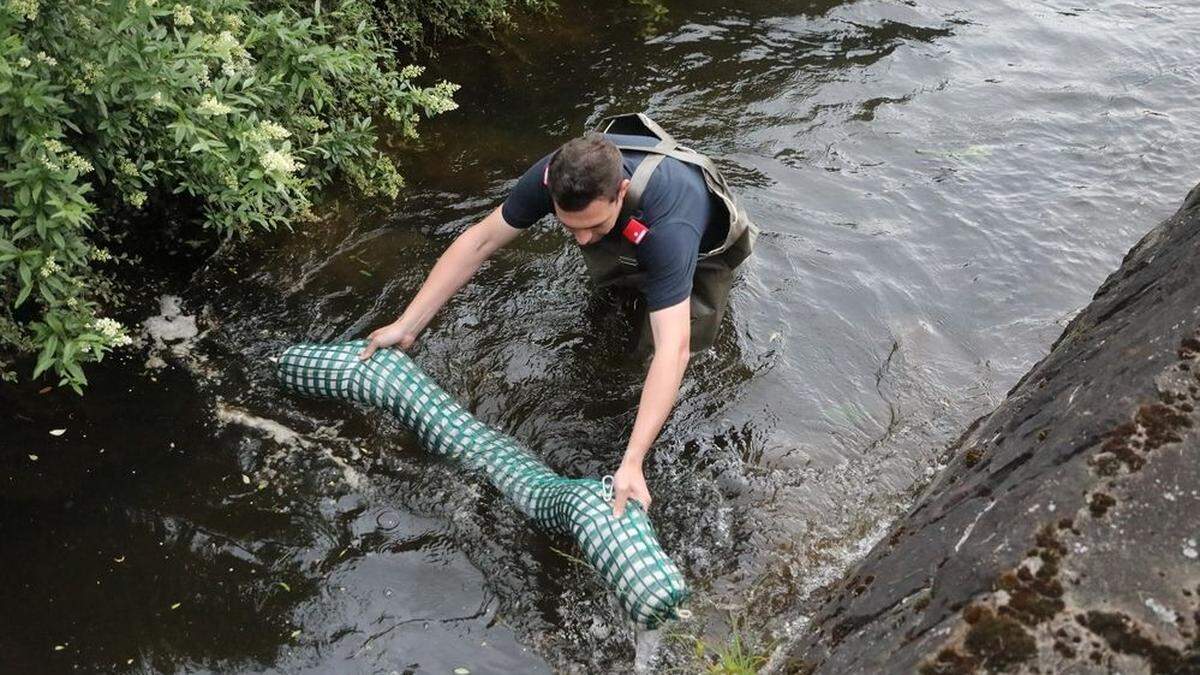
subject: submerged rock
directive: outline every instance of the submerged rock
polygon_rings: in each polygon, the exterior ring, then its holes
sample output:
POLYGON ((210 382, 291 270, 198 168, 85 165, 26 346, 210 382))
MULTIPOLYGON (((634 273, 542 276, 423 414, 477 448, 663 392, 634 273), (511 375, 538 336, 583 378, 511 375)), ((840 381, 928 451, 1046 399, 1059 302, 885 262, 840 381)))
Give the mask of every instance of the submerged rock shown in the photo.
POLYGON ((1091 304, 1069 324, 1048 355, 1021 380, 993 413, 978 420, 950 447, 945 470, 865 559, 820 599, 806 635, 790 648, 781 671, 823 673, 893 672, 939 674, 1003 671, 1200 673, 1200 563, 1195 552, 1200 533, 1200 319, 1200 185, 1177 212, 1144 237, 1098 290, 1091 304))

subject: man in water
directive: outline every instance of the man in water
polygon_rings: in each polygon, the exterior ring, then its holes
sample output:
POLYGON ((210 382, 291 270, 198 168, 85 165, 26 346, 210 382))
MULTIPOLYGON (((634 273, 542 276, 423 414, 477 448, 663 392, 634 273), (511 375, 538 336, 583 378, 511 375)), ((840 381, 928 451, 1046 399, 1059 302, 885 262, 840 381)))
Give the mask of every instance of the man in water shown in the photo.
POLYGON ((612 117, 597 131, 569 141, 526 171, 503 204, 457 237, 439 259, 414 298, 396 321, 373 331, 360 358, 366 360, 378 349, 393 346, 408 350, 435 314, 492 254, 545 216, 551 213, 580 246, 591 275, 598 286, 634 287, 644 295, 645 318, 654 346, 634 425, 620 466, 614 475, 614 515, 620 518, 630 497, 648 508, 652 500, 643 475, 643 461, 674 406, 690 353, 711 347, 726 306, 732 270, 750 254, 756 230, 736 203, 720 173, 708 158, 681 146, 644 114, 612 117))

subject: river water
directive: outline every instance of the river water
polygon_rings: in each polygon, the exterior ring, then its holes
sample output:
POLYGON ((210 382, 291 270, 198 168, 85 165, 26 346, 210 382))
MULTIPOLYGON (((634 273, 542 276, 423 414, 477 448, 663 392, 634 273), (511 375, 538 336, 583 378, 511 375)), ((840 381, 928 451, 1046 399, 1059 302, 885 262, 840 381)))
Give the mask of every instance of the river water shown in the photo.
MULTIPOLYGON (((0 603, 8 626, 0 646, 22 668, 143 672, 629 672, 634 665, 690 672, 696 640, 722 641, 734 623, 764 652, 804 630, 805 597, 869 548, 932 474, 946 445, 974 418, 991 410, 1049 346, 1127 250, 1200 179, 1200 7, 1190 2, 818 2, 667 2, 665 15, 640 6, 562 1, 556 16, 530 19, 493 40, 442 49, 429 73, 461 83, 460 110, 423 124, 420 144, 400 150, 409 187, 396 204, 365 204, 334 194, 323 223, 269 236, 211 261, 182 294, 204 333, 172 367, 136 375, 141 360, 99 369, 85 403, 59 397, 49 413, 17 415, 5 509, 3 555, 18 588, 0 603), (498 204, 525 166, 609 113, 642 110, 721 165, 763 233, 736 286, 716 350, 692 359, 677 408, 647 464, 657 530, 695 590, 693 620, 639 640, 597 577, 561 542, 542 537, 487 485, 423 454, 410 435, 381 413, 283 394, 273 381, 269 357, 294 340, 354 338, 395 317, 453 236, 498 204), (51 416, 62 413, 69 432, 46 442, 51 416), (43 447, 34 470, 22 450, 43 447), (45 466, 60 454, 70 472, 45 466), (47 495, 38 471, 55 478, 47 495)), ((548 222, 500 253, 438 316, 414 352, 417 362, 480 417, 517 437, 566 475, 599 476, 614 470, 632 422, 644 364, 623 356, 629 325, 589 291, 578 250, 548 222)))

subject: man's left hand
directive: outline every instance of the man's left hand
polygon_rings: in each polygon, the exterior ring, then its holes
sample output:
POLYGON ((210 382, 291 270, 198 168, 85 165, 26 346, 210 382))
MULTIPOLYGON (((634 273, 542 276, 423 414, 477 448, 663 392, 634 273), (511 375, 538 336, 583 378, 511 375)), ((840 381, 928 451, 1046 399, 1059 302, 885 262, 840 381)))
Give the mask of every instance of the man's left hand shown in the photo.
POLYGON ((641 466, 627 463, 623 463, 613 476, 614 502, 613 516, 620 519, 624 513, 627 500, 631 498, 641 503, 643 509, 648 510, 651 503, 651 497, 644 478, 641 466))

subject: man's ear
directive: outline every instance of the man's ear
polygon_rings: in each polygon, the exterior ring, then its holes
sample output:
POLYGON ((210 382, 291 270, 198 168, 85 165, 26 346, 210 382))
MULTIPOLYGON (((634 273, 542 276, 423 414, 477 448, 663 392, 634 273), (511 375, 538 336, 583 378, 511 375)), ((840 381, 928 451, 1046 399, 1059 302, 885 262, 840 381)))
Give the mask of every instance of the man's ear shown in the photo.
POLYGON ((617 200, 619 202, 622 204, 630 184, 630 179, 623 179, 619 185, 617 200))

